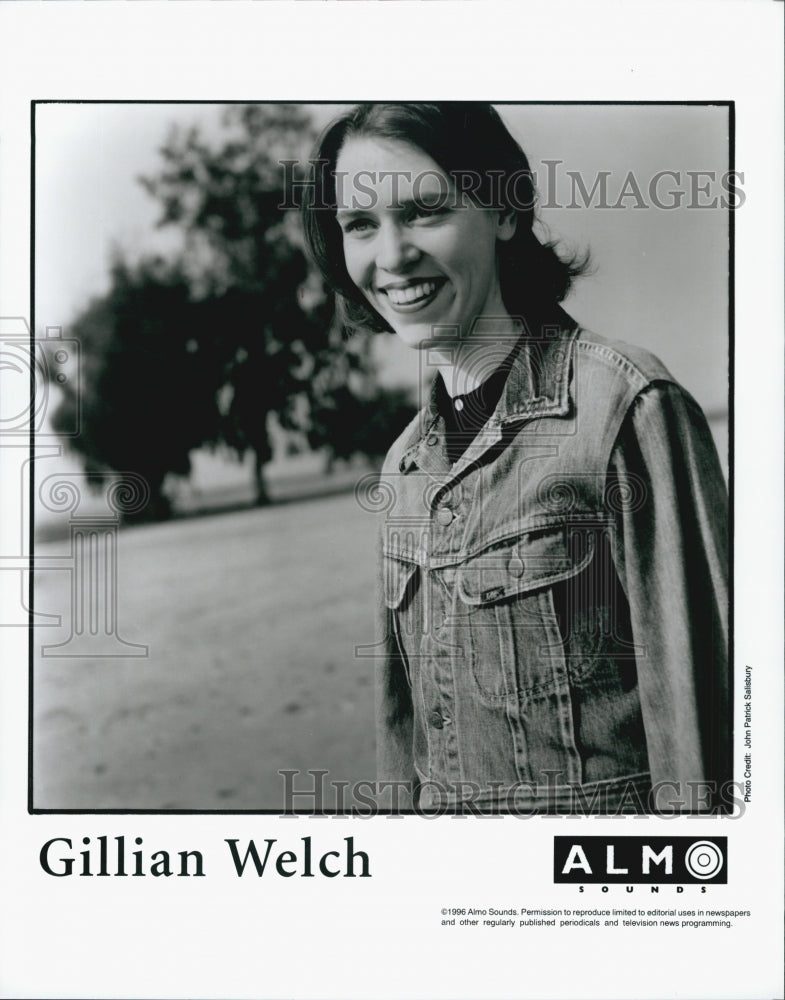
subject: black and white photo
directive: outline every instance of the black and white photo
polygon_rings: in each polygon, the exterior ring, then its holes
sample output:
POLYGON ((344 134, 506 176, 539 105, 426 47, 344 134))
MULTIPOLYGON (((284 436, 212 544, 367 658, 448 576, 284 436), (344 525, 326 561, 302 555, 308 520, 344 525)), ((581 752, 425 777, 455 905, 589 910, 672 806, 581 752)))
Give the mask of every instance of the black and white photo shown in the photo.
POLYGON ((401 999, 767 997, 782 996, 783 783, 783 72, 782 4, 744 0, 528 5, 489 3, 48 3, 0 4, 0 884, 0 996, 401 999))
POLYGON ((729 726, 727 452, 730 219, 745 193, 733 168, 728 105, 493 105, 471 102, 328 105, 122 105, 36 105, 36 312, 50 407, 40 427, 63 445, 36 465, 37 558, 32 807, 279 811, 357 808, 357 785, 382 808, 468 807, 579 812, 711 811, 732 806, 729 726), (69 325, 54 325, 52 289, 86 282, 86 264, 68 262, 73 241, 105 268, 101 282, 78 302, 69 325), (119 155, 142 135, 155 136, 139 177, 119 155), (713 421, 667 366, 680 366, 713 421), (98 220, 88 209, 97 187, 109 201, 98 220), (527 135, 540 142, 534 168, 521 145, 527 135), (92 140, 100 134, 110 154, 93 163, 92 140))

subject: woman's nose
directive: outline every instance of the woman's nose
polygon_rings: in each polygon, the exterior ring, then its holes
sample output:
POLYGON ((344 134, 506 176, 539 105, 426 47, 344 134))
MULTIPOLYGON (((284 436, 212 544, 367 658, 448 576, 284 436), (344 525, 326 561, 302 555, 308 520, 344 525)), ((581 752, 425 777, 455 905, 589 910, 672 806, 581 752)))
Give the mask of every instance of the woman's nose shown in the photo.
POLYGON ((419 249, 412 243, 410 234, 399 224, 393 223, 382 228, 377 246, 376 264, 378 268, 391 272, 403 271, 418 260, 420 253, 419 249))

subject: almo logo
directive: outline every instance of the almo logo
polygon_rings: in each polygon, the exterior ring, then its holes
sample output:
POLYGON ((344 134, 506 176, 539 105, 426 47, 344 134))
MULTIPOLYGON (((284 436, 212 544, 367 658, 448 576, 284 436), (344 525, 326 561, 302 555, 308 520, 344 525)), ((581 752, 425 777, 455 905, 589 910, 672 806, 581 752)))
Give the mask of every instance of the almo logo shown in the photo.
POLYGON ((715 837, 698 839, 691 837, 586 837, 580 838, 554 837, 554 881, 558 883, 727 883, 727 837, 715 837))

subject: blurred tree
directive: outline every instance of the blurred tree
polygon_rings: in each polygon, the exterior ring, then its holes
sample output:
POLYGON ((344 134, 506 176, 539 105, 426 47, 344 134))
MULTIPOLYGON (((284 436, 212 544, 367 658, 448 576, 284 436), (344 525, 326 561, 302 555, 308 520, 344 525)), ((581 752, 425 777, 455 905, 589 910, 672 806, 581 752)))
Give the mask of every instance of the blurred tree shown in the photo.
POLYGON ((418 411, 411 398, 412 394, 408 389, 390 389, 375 387, 370 395, 364 396, 353 392, 349 385, 343 385, 328 393, 318 393, 312 405, 312 418, 308 441, 312 448, 326 448, 328 457, 327 472, 331 471, 335 460, 348 460, 358 454, 376 461, 383 458, 392 442, 418 411))
POLYGON ((188 287, 178 268, 157 258, 146 259, 133 267, 117 256, 112 266, 110 292, 92 301, 72 324, 72 335, 80 341, 82 357, 81 384, 67 383, 53 419, 54 430, 64 430, 74 425, 74 410, 81 405, 81 431, 71 444, 81 452, 88 475, 110 470, 134 472, 146 478, 152 498, 140 517, 160 520, 169 514, 169 503, 162 488, 167 473, 187 475, 190 470, 190 450, 217 438, 218 413, 213 386, 214 377, 206 354, 193 350, 192 331, 196 307, 190 299, 188 287))
POLYGON ((214 390, 219 401, 220 419, 215 437, 242 455, 252 451, 257 502, 267 502, 262 466, 272 457, 268 418, 273 413, 283 429, 302 428, 305 417, 301 401, 308 393, 309 382, 321 368, 339 363, 342 347, 331 334, 333 311, 331 299, 309 273, 296 216, 279 208, 285 199, 283 159, 305 162, 314 137, 308 112, 296 105, 231 105, 223 113, 224 142, 216 149, 195 129, 173 129, 161 151, 164 166, 157 175, 140 180, 161 205, 160 226, 176 226, 184 236, 183 266, 194 298, 200 305, 192 331, 193 350, 207 356, 215 374, 214 390))

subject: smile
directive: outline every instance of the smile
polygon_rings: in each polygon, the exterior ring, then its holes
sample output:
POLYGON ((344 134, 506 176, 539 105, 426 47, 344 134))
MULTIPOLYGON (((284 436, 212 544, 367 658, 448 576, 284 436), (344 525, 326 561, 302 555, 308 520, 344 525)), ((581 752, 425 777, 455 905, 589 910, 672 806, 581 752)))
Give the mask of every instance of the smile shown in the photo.
POLYGON ((414 282, 402 287, 389 287, 379 290, 387 296, 393 307, 406 309, 423 306, 432 300, 444 283, 444 279, 430 279, 414 282))

